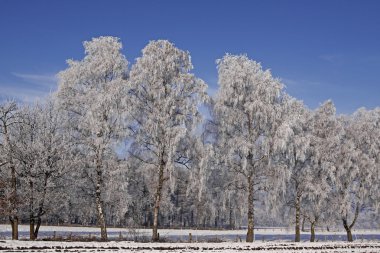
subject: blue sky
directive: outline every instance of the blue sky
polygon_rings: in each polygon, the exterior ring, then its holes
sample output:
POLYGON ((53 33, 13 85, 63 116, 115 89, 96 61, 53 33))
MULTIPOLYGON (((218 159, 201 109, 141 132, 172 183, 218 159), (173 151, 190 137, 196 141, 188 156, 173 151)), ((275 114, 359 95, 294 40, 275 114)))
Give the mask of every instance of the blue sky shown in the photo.
POLYGON ((250 1, 246 0, 224 1, 220 0, 198 1, 155 1, 77 0, 33 0, 0 0, 0 95, 2 99, 12 97, 25 101, 31 101, 56 89, 55 74, 66 67, 66 58, 80 59, 84 56, 82 42, 98 36, 112 35, 120 38, 124 46, 123 52, 131 63, 140 55, 140 51, 150 40, 161 39, 168 39, 182 49, 190 51, 195 73, 209 84, 211 93, 217 89, 217 74, 215 60, 227 53, 239 54, 244 52, 251 58, 261 62, 264 68, 270 68, 274 76, 281 78, 286 85, 288 93, 304 101, 309 107, 314 108, 327 99, 333 99, 339 113, 350 113, 362 106, 373 108, 380 105, 380 1, 306 0, 250 1))

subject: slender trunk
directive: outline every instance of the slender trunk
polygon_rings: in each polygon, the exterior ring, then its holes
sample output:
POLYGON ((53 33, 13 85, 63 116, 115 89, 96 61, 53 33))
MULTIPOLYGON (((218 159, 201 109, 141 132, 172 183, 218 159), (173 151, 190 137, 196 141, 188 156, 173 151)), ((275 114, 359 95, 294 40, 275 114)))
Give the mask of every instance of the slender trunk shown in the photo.
POLYGON ((229 213, 229 225, 230 229, 234 229, 233 214, 233 208, 230 200, 230 205, 229 210, 230 208, 229 213))
POLYGON ((161 159, 160 163, 158 179, 158 185, 156 191, 155 197, 154 212, 153 231, 152 236, 152 240, 155 241, 159 241, 158 226, 158 217, 161 199, 162 191, 164 180, 164 175, 165 163, 163 159, 163 153, 161 159))
POLYGON ((304 232, 305 232, 305 222, 306 220, 304 215, 302 221, 302 226, 301 231, 304 232))
POLYGON ((199 227, 201 223, 201 219, 200 219, 201 217, 200 212, 201 214, 200 209, 200 202, 197 198, 196 202, 197 200, 196 207, 196 227, 198 230, 198 226, 199 227))
POLYGON ((359 203, 357 203, 356 206, 354 217, 354 218, 351 224, 349 225, 348 226, 347 217, 347 210, 345 217, 342 218, 344 228, 345 228, 347 235, 347 240, 348 242, 352 242, 353 241, 352 230, 352 229, 355 224, 359 214, 359 203))
POLYGON ((345 225, 345 229, 347 234, 347 240, 348 242, 352 242, 353 241, 352 232, 350 228, 349 227, 349 226, 346 227, 345 225))
POLYGON ((311 226, 310 230, 311 230, 310 242, 315 242, 315 222, 311 222, 311 226))
POLYGON ((10 219, 12 230, 12 240, 18 240, 18 217, 16 216, 11 216, 9 217, 10 219))
POLYGON ((35 221, 33 217, 31 215, 30 218, 30 230, 29 228, 30 232, 29 230, 30 234, 30 240, 34 240, 36 239, 35 236, 34 231, 35 225, 35 221))
POLYGON ((35 227, 34 234, 35 239, 37 239, 39 231, 39 229, 41 225, 42 221, 40 217, 37 218, 37 223, 35 227))
POLYGON ((4 146, 8 148, 9 148, 7 156, 8 156, 11 173, 11 195, 10 200, 11 208, 10 212, 9 219, 11 223, 12 231, 12 240, 18 240, 19 235, 18 234, 18 225, 19 219, 18 221, 17 198, 17 186, 16 171, 15 167, 13 163, 13 160, 10 154, 11 150, 10 149, 10 141, 7 124, 3 123, 4 137, 4 146))
POLYGON ((300 196, 297 194, 295 206, 296 216, 295 233, 295 242, 300 242, 300 196))
POLYGON ((41 225, 41 217, 44 213, 44 202, 46 197, 47 187, 48 177, 49 179, 50 175, 49 173, 45 173, 44 180, 44 184, 43 193, 39 204, 37 216, 37 223, 34 229, 34 239, 37 239, 39 231, 39 229, 41 225))
POLYGON ((101 231, 101 240, 106 241, 107 241, 107 233, 105 221, 105 217, 102 206, 101 195, 101 171, 97 171, 97 175, 96 192, 96 204, 98 216, 98 223, 100 227, 101 231))
POLYGON ((253 183, 251 177, 246 178, 248 179, 248 230, 246 238, 246 242, 253 242, 254 240, 254 192, 253 183))
POLYGON ((12 240, 18 240, 19 235, 18 230, 18 222, 19 224, 17 205, 17 188, 16 171, 12 161, 11 164, 11 185, 12 189, 11 198, 11 213, 10 218, 12 229, 12 240))
POLYGON ((98 225, 100 226, 101 232, 101 240, 103 241, 107 241, 107 232, 105 220, 105 215, 103 211, 101 196, 102 175, 102 174, 100 158, 98 157, 97 156, 96 163, 96 170, 97 174, 96 183, 96 190, 95 194, 96 200, 96 205, 98 217, 98 225))
MULTIPOLYGON (((248 160, 251 167, 251 171, 249 171, 247 176, 248 190, 248 229, 246 238, 246 242, 253 242, 254 240, 254 186, 253 181, 255 170, 255 165, 253 159, 253 155, 251 151, 249 151, 247 159, 248 160)), ((251 140, 252 137, 252 117, 250 113, 247 113, 249 136, 251 140)))
POLYGON ((29 206, 29 220, 30 226, 29 230, 30 236, 30 240, 35 240, 34 228, 35 222, 33 209, 34 199, 34 187, 33 182, 31 179, 29 182, 30 191, 29 206))

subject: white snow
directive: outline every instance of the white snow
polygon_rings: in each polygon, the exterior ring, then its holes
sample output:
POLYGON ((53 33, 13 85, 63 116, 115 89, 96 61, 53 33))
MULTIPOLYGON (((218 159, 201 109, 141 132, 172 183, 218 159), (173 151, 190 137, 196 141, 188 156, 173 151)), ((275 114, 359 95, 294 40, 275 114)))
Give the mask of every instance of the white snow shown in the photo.
MULTIPOLYGON (((245 229, 235 230, 218 230, 174 229, 159 229, 160 237, 177 237, 180 239, 187 240, 190 232, 192 234, 193 240, 197 240, 197 236, 214 236, 220 239, 224 236, 234 237, 235 238, 240 237, 243 241, 247 232, 245 229)), ((49 232, 51 237, 54 232, 67 234, 71 232, 74 233, 91 233, 97 236, 100 232, 100 228, 96 227, 72 226, 41 226, 40 233, 49 232)), ((110 237, 119 236, 120 231, 123 236, 132 233, 137 233, 141 236, 151 237, 152 233, 152 229, 137 229, 133 230, 130 228, 117 228, 107 227, 107 233, 112 234, 110 237)), ((272 228, 255 228, 255 235, 294 235, 294 228, 286 227, 274 227, 272 228)), ((380 230, 370 229, 355 229, 353 230, 354 240, 356 236, 375 234, 380 234, 380 230)), ((346 236, 346 232, 343 230, 336 230, 330 231, 318 229, 316 231, 316 235, 337 235, 346 236)), ((5 234, 11 234, 11 226, 8 224, 0 224, 0 237, 4 237, 5 234)), ((19 225, 19 232, 29 232, 29 225, 19 225)), ((311 234, 308 232, 301 232, 301 234, 307 235, 311 234)), ((21 238, 24 239, 28 238, 21 238)))
POLYGON ((270 252, 359 252, 380 252, 380 242, 350 243, 325 242, 307 243, 265 243, 261 242, 249 243, 148 243, 118 242, 57 242, 35 241, 0 241, 0 250, 4 250, 22 252, 30 252, 31 250, 41 252, 54 252, 58 251, 73 252, 92 252, 96 251, 109 252, 190 252, 203 252, 207 251, 216 252, 237 252, 249 250, 251 252, 261 251, 270 252))
MULTIPOLYGON (((237 242, 233 241, 217 243, 196 242, 190 243, 139 243, 127 241, 93 242, 63 241, 30 241, 25 237, 21 237, 22 240, 16 241, 6 240, 0 241, 0 251, 5 251, 28 252, 34 251, 41 252, 55 252, 59 251, 72 252, 149 252, 202 252, 206 251, 215 252, 237 252, 249 250, 249 251, 282 252, 359 252, 380 252, 380 241, 358 240, 352 243, 342 242, 318 242, 314 243, 306 242, 297 243, 279 240, 268 242, 263 242, 259 240, 253 243, 237 242)), ((214 236, 218 238, 224 238, 224 237, 245 239, 246 230, 219 230, 159 229, 160 237, 176 237, 182 241, 187 241, 190 232, 195 242, 198 236, 214 236)), ((99 236, 101 230, 97 227, 53 226, 42 226, 40 232, 48 232, 51 236, 55 230, 56 234, 80 233, 88 233, 99 236)), ((289 235, 293 236, 293 228, 275 228, 259 228, 255 230, 255 234, 276 235, 289 235)), ((109 237, 117 237, 121 231, 124 236, 133 231, 126 228, 108 228, 109 237)), ((355 234, 380 234, 380 230, 355 230, 355 234)), ((0 227, 0 235, 9 234, 11 230, 9 225, 2 224, 0 227)), ((137 229, 136 232, 149 238, 151 237, 151 229, 137 229)), ((340 231, 331 232, 325 231, 316 231, 320 234, 334 234, 345 236, 345 231, 340 231)), ((27 234, 29 227, 26 225, 20 225, 19 230, 20 234, 27 234)))

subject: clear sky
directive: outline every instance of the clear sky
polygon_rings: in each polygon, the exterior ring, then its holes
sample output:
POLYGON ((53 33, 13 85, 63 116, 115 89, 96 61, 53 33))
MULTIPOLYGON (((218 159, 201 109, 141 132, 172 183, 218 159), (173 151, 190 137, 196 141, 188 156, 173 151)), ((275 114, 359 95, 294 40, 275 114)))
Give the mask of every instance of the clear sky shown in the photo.
POLYGON ((333 99, 339 113, 350 113, 362 106, 373 108, 380 105, 380 1, 361 0, 353 1, 334 0, 272 1, 236 0, 226 1, 218 0, 180 1, 142 0, 136 1, 98 0, 23 0, 0 0, 0 98, 16 97, 21 100, 30 101, 56 89, 55 74, 66 67, 66 58, 80 59, 84 56, 82 42, 93 37, 109 35, 119 37, 124 45, 123 52, 132 64, 140 54, 140 50, 151 40, 167 39, 191 53, 195 73, 209 84, 211 94, 217 89, 217 74, 215 60, 227 53, 239 54, 246 53, 249 57, 262 63, 265 68, 270 68, 274 76, 281 78, 286 85, 287 93, 304 101, 309 107, 314 108, 327 99, 333 99))

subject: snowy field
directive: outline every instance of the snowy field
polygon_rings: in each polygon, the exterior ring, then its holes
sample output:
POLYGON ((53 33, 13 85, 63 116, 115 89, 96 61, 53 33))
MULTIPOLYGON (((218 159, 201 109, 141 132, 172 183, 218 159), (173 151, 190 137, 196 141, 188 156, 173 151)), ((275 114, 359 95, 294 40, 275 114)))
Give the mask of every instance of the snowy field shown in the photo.
POLYGON ((317 243, 309 243, 309 233, 302 233, 302 243, 293 243, 294 236, 292 228, 255 228, 256 237, 255 243, 244 243, 246 230, 191 230, 159 229, 160 238, 172 243, 148 243, 127 241, 135 239, 150 241, 151 230, 147 229, 107 228, 110 242, 81 242, 76 240, 100 237, 99 228, 93 227, 41 226, 39 239, 53 238, 55 236, 58 240, 62 239, 65 241, 28 241, 29 226, 25 225, 19 225, 20 241, 9 241, 11 233, 10 225, 0 225, 0 252, 115 252, 219 252, 239 252, 243 251, 256 252, 350 252, 380 252, 380 230, 354 230, 355 243, 346 243, 345 231, 317 231, 317 243), (192 243, 189 243, 189 232, 192 236, 192 243))
POLYGON ((237 242, 223 243, 138 243, 122 241, 103 242, 73 242, 19 241, 0 241, 0 252, 105 252, 171 252, 236 252, 301 252, 312 252, 317 253, 322 252, 380 252, 380 242, 357 242, 353 243, 335 242, 298 243, 282 242, 275 242, 235 243, 237 242))
MULTIPOLYGON (((193 242, 219 241, 232 242, 239 242, 245 240, 246 230, 212 230, 170 229, 159 229, 160 238, 167 241, 184 242, 188 242, 189 238, 189 233, 191 233, 193 242)), ((93 227, 41 226, 39 234, 39 239, 56 237, 66 239, 70 237, 80 237, 85 238, 100 237, 100 232, 99 228, 93 227)), ((293 228, 257 228, 255 231, 255 241, 268 242, 274 241, 291 242, 294 240, 294 232, 293 228)), ((109 239, 114 239, 133 240, 137 238, 137 240, 150 240, 151 236, 151 229, 140 229, 118 228, 107 228, 109 239)), ((336 231, 316 230, 316 241, 332 241, 339 242, 346 241, 346 234, 344 230, 336 231)), ((362 230, 358 229, 353 231, 353 236, 355 241, 375 241, 380 242, 380 230, 362 230)), ((11 226, 2 224, 0 227, 0 239, 6 240, 11 238, 11 226)), ((28 239, 29 235, 29 226, 25 225, 19 225, 19 231, 20 239, 28 239)), ((310 237, 310 232, 301 232, 301 241, 308 241, 310 237)))

